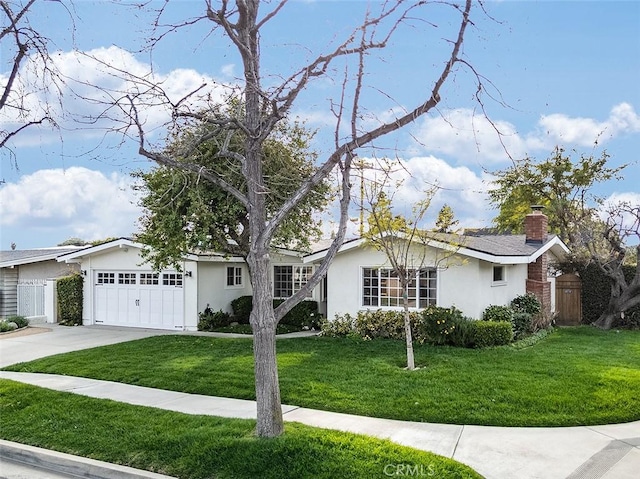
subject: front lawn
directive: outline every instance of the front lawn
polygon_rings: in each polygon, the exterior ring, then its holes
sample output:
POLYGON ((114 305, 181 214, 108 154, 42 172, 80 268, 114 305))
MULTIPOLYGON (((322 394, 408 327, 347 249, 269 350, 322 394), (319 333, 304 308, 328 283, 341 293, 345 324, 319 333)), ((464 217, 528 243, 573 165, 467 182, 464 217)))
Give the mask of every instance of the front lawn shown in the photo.
POLYGON ((330 431, 287 422, 285 436, 271 440, 258 439, 253 434, 256 421, 225 419, 207 416, 194 416, 48 390, 0 379, 0 436, 4 439, 176 476, 182 479, 217 478, 255 479, 360 478, 387 478, 397 465, 409 466, 414 470, 423 471, 433 477, 480 479, 479 475, 468 467, 447 458, 397 445, 390 442, 353 434, 330 431))
MULTIPOLYGON (((403 342, 386 340, 366 341, 326 338, 285 339, 277 341, 282 403, 312 408, 370 416, 424 422, 510 426, 555 426, 590 425, 640 420, 640 331, 605 332, 588 327, 560 329, 532 347, 518 350, 510 347, 478 350, 415 345, 416 363, 422 368, 412 372, 404 370, 405 351, 403 342)), ((252 343, 249 339, 222 339, 197 336, 163 336, 56 356, 9 368, 13 370, 74 375, 192 393, 254 399, 252 343)))

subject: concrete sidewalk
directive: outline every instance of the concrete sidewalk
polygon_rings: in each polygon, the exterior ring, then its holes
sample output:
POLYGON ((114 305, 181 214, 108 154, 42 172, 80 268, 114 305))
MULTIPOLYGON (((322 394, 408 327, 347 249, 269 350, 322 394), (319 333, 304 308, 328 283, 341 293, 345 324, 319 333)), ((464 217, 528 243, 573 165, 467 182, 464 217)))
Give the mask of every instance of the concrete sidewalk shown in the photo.
MULTIPOLYGON (((365 417, 321 411, 285 405, 283 411, 285 420, 298 422, 313 426, 364 434, 391 440, 397 443, 449 457, 469 465, 488 479, 636 479, 640 468, 640 421, 627 424, 583 427, 553 428, 514 428, 418 423, 365 417)), ((2 371, 0 377, 51 389, 192 414, 207 414, 225 417, 256 418, 256 407, 254 401, 249 401, 189 394, 75 377, 2 371)), ((74 328, 84 332, 70 334, 69 347, 99 342, 135 339, 158 333, 142 331, 112 331, 103 336, 104 329, 98 331, 87 328, 74 328), (76 334, 86 335, 79 341, 76 334)), ((56 340, 56 349, 65 349, 63 336, 37 335, 56 340)), ((5 360, 5 340, 0 340, 3 365, 5 360)))

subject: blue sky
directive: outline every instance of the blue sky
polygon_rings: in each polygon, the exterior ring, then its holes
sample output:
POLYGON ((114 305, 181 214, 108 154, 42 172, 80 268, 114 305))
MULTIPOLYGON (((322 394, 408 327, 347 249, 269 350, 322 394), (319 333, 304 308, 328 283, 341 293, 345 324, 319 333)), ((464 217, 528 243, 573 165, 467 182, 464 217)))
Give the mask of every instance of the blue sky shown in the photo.
MULTIPOLYGON (((546 158, 557 144, 580 153, 599 155, 604 147, 611 156, 611 166, 629 162, 623 180, 603 185, 598 191, 602 196, 640 201, 640 1, 546 2, 501 1, 485 3, 489 16, 479 14, 467 36, 463 55, 491 84, 490 92, 502 102, 485 97, 485 107, 493 124, 503 133, 503 142, 512 158, 546 158)), ((149 168, 151 164, 137 155, 135 143, 105 132, 111 125, 103 121, 90 130, 73 122, 71 118, 94 110, 65 91, 61 108, 60 130, 33 129, 16 138, 12 145, 17 169, 8 155, 1 156, 0 219, 0 247, 7 250, 13 241, 20 249, 52 246, 72 236, 90 240, 113 236, 128 236, 135 232, 140 214, 131 186, 130 171, 149 168)), ((89 52, 133 72, 153 68, 177 93, 204 80, 230 84, 242 69, 236 53, 203 22, 183 32, 169 35, 151 55, 140 51, 148 37, 150 17, 142 11, 107 2, 75 1, 72 16, 56 2, 37 2, 30 21, 49 37, 56 64, 73 80, 106 84, 111 80, 72 51, 89 52)), ((443 188, 434 201, 433 216, 445 201, 451 206, 464 227, 488 226, 495 213, 485 200, 490 171, 507 167, 511 162, 491 124, 479 112, 473 97, 475 89, 469 70, 460 69, 445 89, 439 110, 379 143, 380 149, 361 151, 361 157, 391 155, 400 158, 411 173, 396 200, 409 205, 418 199, 424 186, 435 182, 443 188)), ((398 109, 414 107, 434 79, 434 66, 438 66, 451 18, 434 6, 430 18, 437 28, 415 21, 395 36, 387 52, 371 54, 365 94, 366 112, 371 122, 391 117, 398 109)), ((267 85, 345 36, 368 5, 365 1, 292 1, 262 34, 262 55, 267 85)), ((293 111, 319 132, 313 145, 321 154, 330 151, 333 131, 327 102, 337 97, 340 77, 311 84, 293 111)), ((194 0, 169 2, 171 18, 188 18, 199 14, 205 2, 194 0)), ((39 92, 27 97, 44 105, 48 100, 39 92)), ((0 63, 0 81, 6 81, 7 64, 0 63)))

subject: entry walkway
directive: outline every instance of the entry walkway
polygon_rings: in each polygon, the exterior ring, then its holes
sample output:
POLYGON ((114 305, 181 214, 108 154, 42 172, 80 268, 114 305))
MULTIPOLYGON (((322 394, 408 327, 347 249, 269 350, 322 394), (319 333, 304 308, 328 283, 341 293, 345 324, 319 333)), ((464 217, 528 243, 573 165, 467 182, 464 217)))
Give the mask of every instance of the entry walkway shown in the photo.
MULTIPOLYGON (((283 410, 285 420, 298 422, 313 426, 363 434, 391 440, 397 443, 449 457, 468 465, 489 479, 637 479, 640 468, 640 421, 626 424, 559 428, 516 428, 417 423, 342 414, 284 405, 283 410)), ((256 418, 256 402, 182 393, 75 377, 1 371, 0 377, 51 389, 70 392, 96 398, 104 398, 133 404, 159 408, 190 414, 206 414, 225 417, 256 418)), ((143 331, 125 331, 102 339, 114 342, 117 335, 122 341, 153 334, 143 331)), ((57 345, 62 350, 65 334, 59 335, 59 328, 55 328, 57 345)), ((103 334, 105 330, 92 330, 83 326, 81 334, 103 334)), ((0 343, 1 363, 5 363, 5 338, 0 343)), ((96 343, 99 338, 90 341, 86 337, 84 343, 96 343)), ((72 340, 69 346, 77 346, 79 342, 72 340)))

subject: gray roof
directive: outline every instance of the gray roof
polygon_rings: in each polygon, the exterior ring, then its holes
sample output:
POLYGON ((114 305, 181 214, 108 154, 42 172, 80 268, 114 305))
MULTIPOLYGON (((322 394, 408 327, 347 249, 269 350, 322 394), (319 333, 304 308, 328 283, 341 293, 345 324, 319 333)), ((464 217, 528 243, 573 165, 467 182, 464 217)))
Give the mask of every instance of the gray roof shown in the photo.
POLYGON ((529 256, 533 254, 550 241, 556 236, 549 236, 546 242, 527 242, 524 234, 520 235, 495 235, 461 236, 461 246, 468 249, 489 254, 496 256, 529 256))
POLYGON ((0 251, 0 267, 6 267, 32 263, 54 259, 61 255, 77 250, 79 247, 71 246, 66 247, 48 248, 18 250, 6 250, 0 251))

